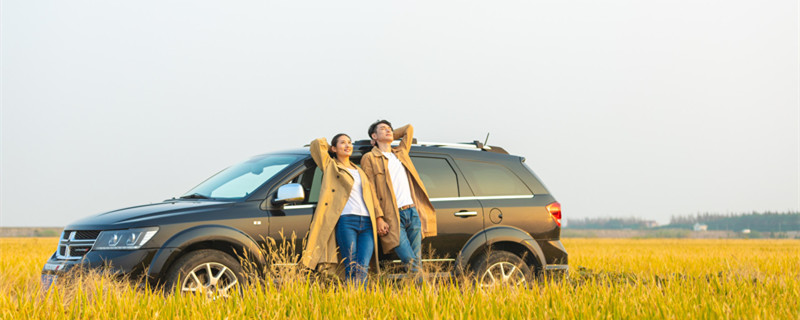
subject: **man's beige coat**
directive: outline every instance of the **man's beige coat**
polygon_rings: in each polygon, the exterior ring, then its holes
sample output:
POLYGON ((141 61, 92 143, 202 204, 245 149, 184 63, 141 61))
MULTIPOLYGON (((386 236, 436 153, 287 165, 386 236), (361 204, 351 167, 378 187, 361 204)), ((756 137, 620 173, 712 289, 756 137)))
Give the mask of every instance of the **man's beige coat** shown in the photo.
MULTIPOLYGON (((301 263, 307 268, 315 269, 319 263, 335 264, 339 262, 335 232, 335 227, 348 200, 355 179, 345 168, 338 165, 337 161, 331 158, 328 152, 330 148, 324 137, 311 141, 310 152, 314 161, 323 173, 319 198, 311 223, 308 238, 303 251, 301 263)), ((357 168, 361 177, 363 199, 369 211, 375 247, 373 255, 373 262, 377 268, 378 250, 377 240, 376 217, 383 215, 370 182, 365 172, 350 162, 352 166, 357 168)))
MULTIPOLYGON (((388 169, 388 159, 377 146, 363 156, 361 162, 362 169, 365 171, 376 191, 378 201, 382 210, 378 216, 382 216, 389 226, 389 233, 380 238, 384 254, 388 253, 399 245, 400 220, 399 211, 395 197, 390 175, 388 169)), ((429 236, 435 236, 437 232, 436 214, 427 192, 409 156, 409 152, 413 141, 413 128, 410 124, 393 130, 394 140, 401 139, 399 146, 391 149, 404 166, 408 175, 413 202, 416 206, 421 221, 423 238, 429 236)))

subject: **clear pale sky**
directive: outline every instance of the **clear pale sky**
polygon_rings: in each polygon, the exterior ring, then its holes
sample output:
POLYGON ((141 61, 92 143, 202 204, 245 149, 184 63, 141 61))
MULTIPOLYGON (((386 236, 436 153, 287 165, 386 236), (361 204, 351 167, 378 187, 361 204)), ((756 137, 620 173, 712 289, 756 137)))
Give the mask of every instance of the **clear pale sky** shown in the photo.
POLYGON ((670 216, 706 212, 795 211, 800 209, 800 99, 798 1, 347 1, 15 1, 2 1, 1 40, 2 85, 0 226, 63 226, 82 217, 132 205, 156 202, 182 194, 222 168, 256 154, 301 146, 316 138, 346 131, 355 139, 365 138, 368 124, 383 117, 398 125, 413 123, 420 141, 480 141, 491 131, 490 143, 523 156, 562 205, 565 219, 589 217, 641 217, 667 223, 670 216))

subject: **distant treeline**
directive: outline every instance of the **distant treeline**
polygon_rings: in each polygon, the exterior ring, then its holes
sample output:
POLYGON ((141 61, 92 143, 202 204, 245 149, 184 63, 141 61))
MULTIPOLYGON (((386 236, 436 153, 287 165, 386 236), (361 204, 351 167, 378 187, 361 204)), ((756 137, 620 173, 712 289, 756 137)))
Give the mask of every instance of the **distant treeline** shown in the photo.
POLYGON ((656 228, 663 229, 685 229, 692 230, 696 224, 706 225, 708 230, 719 230, 740 231, 746 229, 758 232, 775 232, 800 231, 800 212, 753 212, 751 213, 734 213, 726 214, 702 213, 686 216, 672 216, 669 225, 657 226, 654 221, 634 217, 628 218, 596 218, 568 219, 565 228, 572 229, 602 229, 606 230, 623 229, 639 230, 656 228))
POLYGON ((663 227, 674 228, 692 229, 695 224, 702 224, 706 225, 708 230, 730 230, 737 231, 748 229, 752 231, 767 232, 775 232, 796 231, 800 230, 800 212, 787 212, 783 213, 777 212, 751 212, 753 213, 727 214, 703 213, 690 216, 675 216, 671 217, 670 224, 663 227))
POLYGON ((655 223, 654 221, 646 220, 639 218, 632 217, 630 218, 594 218, 572 219, 568 219, 567 224, 565 228, 576 229, 606 229, 604 230, 613 229, 646 229, 654 227, 655 223))

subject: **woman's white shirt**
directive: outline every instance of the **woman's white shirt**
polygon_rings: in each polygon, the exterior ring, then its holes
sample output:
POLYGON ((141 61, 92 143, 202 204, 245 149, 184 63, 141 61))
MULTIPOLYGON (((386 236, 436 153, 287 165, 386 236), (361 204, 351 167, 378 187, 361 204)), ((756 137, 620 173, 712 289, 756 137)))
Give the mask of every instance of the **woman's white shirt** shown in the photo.
POLYGON ((354 183, 350 193, 349 198, 341 214, 344 215, 350 215, 369 216, 369 213, 366 207, 366 205, 363 199, 363 193, 361 179, 360 175, 357 169, 352 169, 346 168, 349 173, 351 174, 354 179, 354 183))

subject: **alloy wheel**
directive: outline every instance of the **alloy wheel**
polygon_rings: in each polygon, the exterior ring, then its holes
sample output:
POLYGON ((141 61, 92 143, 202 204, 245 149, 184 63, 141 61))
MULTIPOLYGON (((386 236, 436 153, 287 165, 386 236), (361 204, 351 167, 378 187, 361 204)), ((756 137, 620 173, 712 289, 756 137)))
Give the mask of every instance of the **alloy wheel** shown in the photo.
POLYGON ((225 265, 215 262, 207 262, 199 265, 192 269, 186 276, 181 286, 181 292, 200 292, 205 294, 208 298, 221 297, 230 297, 230 290, 237 288, 239 284, 238 279, 233 271, 225 265))
POLYGON ((523 270, 516 265, 505 261, 501 261, 493 264, 487 268, 487 269, 481 277, 480 282, 480 286, 483 288, 487 288, 499 286, 515 286, 524 284, 526 280, 523 270))

